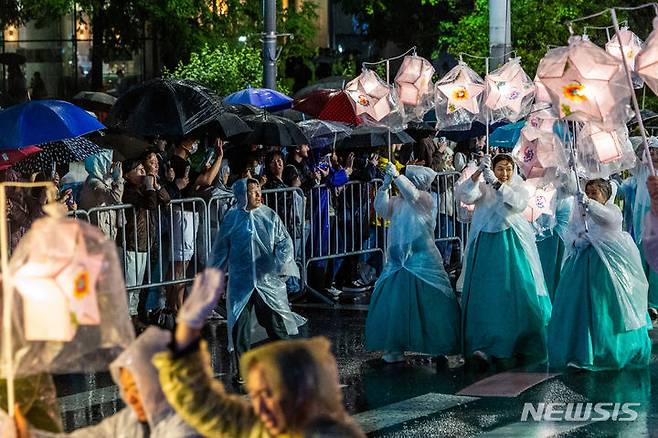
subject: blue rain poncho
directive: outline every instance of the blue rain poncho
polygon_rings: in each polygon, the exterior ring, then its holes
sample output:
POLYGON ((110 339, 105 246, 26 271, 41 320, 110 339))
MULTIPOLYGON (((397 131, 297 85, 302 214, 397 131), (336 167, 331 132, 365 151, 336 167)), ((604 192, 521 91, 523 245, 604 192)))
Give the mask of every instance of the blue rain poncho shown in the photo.
MULTIPOLYGON (((647 325, 647 306, 648 284, 643 268, 639 251, 630 235, 622 230, 622 211, 614 204, 615 192, 604 206, 596 201, 590 201, 586 212, 587 232, 583 218, 583 205, 577 204, 573 209, 569 232, 565 241, 565 262, 577 253, 577 248, 589 244, 593 246, 607 270, 613 284, 619 308, 623 317, 623 327, 616 327, 620 331, 631 331, 647 325)), ((613 192, 617 186, 613 184, 613 192)))
POLYGON ((275 211, 264 205, 252 210, 247 210, 247 179, 242 179, 232 184, 236 204, 226 215, 221 225, 211 254, 210 265, 228 272, 227 301, 228 317, 229 351, 233 348, 231 335, 235 323, 248 302, 254 290, 268 306, 282 317, 288 334, 293 335, 298 334, 298 328, 307 320, 291 311, 287 296, 286 283, 287 277, 299 277, 299 270, 294 260, 294 250, 292 241, 283 222, 275 211))
POLYGON ((148 425, 140 423, 134 411, 130 406, 126 406, 120 411, 96 425, 81 429, 68 434, 54 434, 37 430, 30 430, 35 438, 49 438, 62 437, 85 438, 183 438, 201 437, 198 433, 183 421, 168 403, 160 386, 158 371, 151 362, 152 357, 155 353, 166 350, 171 338, 170 332, 154 327, 150 327, 125 350, 124 350, 110 366, 110 371, 113 379, 120 389, 122 398, 126 399, 120 381, 120 370, 125 367, 132 375, 146 415, 148 425))
MULTIPOLYGON (((510 181, 504 184, 497 190, 481 181, 474 182, 469 177, 455 189, 456 198, 465 204, 475 204, 475 209, 472 219, 464 259, 468 261, 469 253, 480 232, 495 233, 503 231, 511 228, 518 237, 529 263, 539 296, 547 296, 548 294, 535 241, 535 232, 532 226, 521 213, 527 208, 530 195, 521 178, 515 174, 510 181)), ((457 283, 457 290, 463 290, 465 269, 463 269, 457 283)), ((495 269, 495 261, 492 257, 492 269, 495 269)), ((493 258, 504 254, 491 254, 493 258)))
POLYGON ((378 215, 390 222, 388 233, 387 262, 377 282, 383 282, 387 278, 402 269, 406 269, 414 275, 431 286, 438 288, 444 293, 452 298, 454 294, 450 285, 444 269, 441 255, 433 241, 433 236, 436 220, 432 197, 429 191, 437 173, 431 169, 420 166, 407 166, 406 175, 399 176, 395 182, 402 196, 389 197, 389 190, 378 190, 376 196, 374 205, 378 215), (422 251, 413 250, 417 247, 423 247, 422 251))

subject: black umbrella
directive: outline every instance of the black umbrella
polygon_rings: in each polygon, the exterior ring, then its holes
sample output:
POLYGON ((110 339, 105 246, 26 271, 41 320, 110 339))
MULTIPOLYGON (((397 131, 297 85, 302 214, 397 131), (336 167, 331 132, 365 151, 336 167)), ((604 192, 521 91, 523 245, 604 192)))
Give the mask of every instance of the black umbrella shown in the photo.
POLYGON ((118 128, 134 135, 145 137, 160 135, 175 137, 182 137, 210 121, 223 111, 219 99, 210 89, 204 87, 193 81, 173 79, 154 79, 132 88, 120 96, 110 112, 107 122, 108 126, 118 128))
POLYGON ((266 111, 253 105, 247 104, 230 104, 222 103, 222 107, 228 112, 240 116, 256 115, 261 114, 266 111))
POLYGON ((267 146, 289 146, 309 143, 308 139, 301 129, 292 121, 288 119, 265 113, 258 115, 246 116, 242 119, 252 128, 254 132, 245 137, 242 143, 247 144, 261 144, 267 146))
POLYGON ((225 139, 235 140, 236 138, 240 139, 244 136, 252 132, 252 130, 238 115, 225 111, 215 116, 212 120, 198 128, 192 135, 200 136, 206 132, 213 136, 225 139))
MULTIPOLYGON (((337 144, 336 149, 357 149, 387 146, 389 129, 383 127, 367 125, 360 125, 354 129, 350 135, 337 144)), ((400 144, 415 143, 414 139, 404 131, 390 131, 391 144, 400 144)))
POLYGON ((130 135, 127 133, 115 130, 110 130, 103 132, 95 133, 90 136, 92 140, 104 148, 114 150, 114 161, 123 161, 127 159, 133 159, 141 157, 144 152, 152 145, 148 142, 130 135))
POLYGON ((83 91, 78 93, 73 97, 72 102, 86 110, 92 111, 107 112, 111 109, 118 99, 106 93, 101 92, 83 91))
POLYGON ((429 136, 433 136, 436 132, 435 126, 430 123, 422 121, 423 122, 410 122, 405 130, 405 132, 411 136, 414 140, 418 141, 429 136))
POLYGON ((274 113, 275 115, 280 117, 284 117, 291 120, 296 123, 307 121, 313 119, 313 117, 301 111, 296 110, 292 109, 284 109, 286 110, 279 111, 274 113))
POLYGON ((100 147, 95 143, 84 137, 76 137, 55 142, 39 145, 42 151, 31 155, 19 161, 14 167, 18 171, 25 173, 43 172, 48 174, 52 168, 53 164, 67 164, 71 162, 82 161, 90 155, 100 152, 100 147))
POLYGON ((19 54, 14 52, 5 52, 0 54, 0 64, 12 65, 17 64, 25 64, 26 60, 25 56, 19 54))

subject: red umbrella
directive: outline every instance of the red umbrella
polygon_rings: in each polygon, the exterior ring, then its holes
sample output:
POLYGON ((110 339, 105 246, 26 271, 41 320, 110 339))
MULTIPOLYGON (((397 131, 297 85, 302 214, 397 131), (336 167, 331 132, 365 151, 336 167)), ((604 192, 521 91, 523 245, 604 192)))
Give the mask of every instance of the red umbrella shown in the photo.
POLYGON ((295 100, 293 104, 294 109, 308 114, 321 120, 334 121, 340 122, 352 125, 358 125, 362 123, 361 119, 356 114, 354 108, 349 97, 345 91, 336 89, 326 89, 315 91, 301 98, 295 100))
POLYGON ((32 146, 28 146, 20 149, 11 150, 7 150, 0 152, 0 171, 5 170, 13 166, 17 162, 26 157, 30 155, 41 151, 40 147, 32 146))

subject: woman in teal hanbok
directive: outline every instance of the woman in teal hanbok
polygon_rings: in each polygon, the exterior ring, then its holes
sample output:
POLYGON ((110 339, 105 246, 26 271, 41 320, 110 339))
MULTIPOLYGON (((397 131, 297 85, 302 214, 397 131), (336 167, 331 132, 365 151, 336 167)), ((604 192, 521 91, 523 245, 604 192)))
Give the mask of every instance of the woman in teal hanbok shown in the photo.
POLYGON ((555 218, 555 225, 546 235, 537 236, 537 246, 547 289, 552 302, 554 299, 555 291, 558 285, 565 247, 564 241, 573 203, 573 197, 565 194, 562 190, 558 190, 557 196, 555 218))
POLYGON ((628 233, 622 231, 622 212, 613 202, 614 197, 612 185, 608 180, 598 179, 587 182, 585 195, 580 193, 571 218, 569 236, 566 243, 565 260, 555 298, 552 316, 548 332, 549 366, 557 368, 569 366, 591 370, 612 370, 627 367, 643 367, 648 365, 651 353, 651 344, 648 333, 651 323, 647 313, 647 298, 648 284, 643 270, 639 251, 628 233))
POLYGON ((386 180, 376 194, 375 207, 378 215, 390 221, 388 236, 387 263, 375 286, 366 322, 366 348, 371 351, 382 349, 385 353, 382 359, 388 363, 404 361, 403 352, 408 351, 438 356, 459 353, 459 341, 460 321, 458 303, 433 238, 436 219, 433 214, 433 202, 429 191, 437 173, 427 167, 407 165, 405 175, 399 175, 394 165, 389 163, 386 172, 386 180), (389 188, 393 180, 401 196, 389 197, 389 188))
POLYGON ((462 332, 464 357, 487 361, 491 357, 502 359, 523 359, 531 361, 543 361, 546 357, 546 327, 550 318, 551 306, 535 241, 535 234, 532 227, 522 214, 528 204, 529 194, 519 176, 515 174, 513 160, 509 155, 501 154, 494 157, 492 171, 490 157, 485 157, 479 169, 468 179, 458 186, 456 191, 461 202, 475 205, 465 257, 465 265, 458 283, 458 289, 462 289, 462 332))

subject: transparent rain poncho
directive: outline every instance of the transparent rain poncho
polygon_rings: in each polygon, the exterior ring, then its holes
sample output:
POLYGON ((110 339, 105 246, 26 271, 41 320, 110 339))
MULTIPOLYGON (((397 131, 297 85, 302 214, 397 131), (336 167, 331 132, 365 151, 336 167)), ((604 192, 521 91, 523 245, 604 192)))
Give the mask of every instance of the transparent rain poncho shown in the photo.
MULTIPOLYGON (((638 160, 632 176, 634 183, 635 194, 633 202, 633 237, 638 246, 642 240, 643 219, 650 209, 651 203, 649 193, 646 184, 648 177, 651 173, 645 157, 641 160, 638 160)), ((649 137, 648 141, 650 149, 658 148, 658 138, 654 137, 649 137)))
POLYGON ((437 121, 437 129, 446 130, 469 130, 474 121, 485 122, 483 106, 485 87, 484 82, 478 74, 464 63, 460 61, 458 65, 451 70, 435 84, 435 109, 437 121))
POLYGON ((69 373, 102 371, 134 338, 134 331, 129 317, 126 291, 115 245, 97 228, 84 222, 65 218, 46 217, 36 221, 17 247, 10 261, 9 270, 13 285, 13 324, 12 343, 15 375, 19 377, 42 373, 69 373))
POLYGON ((637 158, 632 145, 629 139, 628 128, 624 125, 612 130, 605 130, 602 126, 592 123, 585 123, 580 128, 577 135, 577 164, 579 174, 589 179, 602 178, 607 178, 616 173, 633 168, 636 164, 637 158))
POLYGON ((449 297, 455 298, 443 265, 441 255, 436 246, 433 238, 436 219, 433 213, 432 197, 429 191, 437 173, 431 169, 420 166, 406 166, 406 176, 402 175, 395 179, 395 184, 401 195, 390 197, 388 190, 378 190, 375 200, 375 208, 378 215, 390 222, 388 234, 387 262, 377 282, 381 282, 400 270, 405 269, 431 286, 439 289, 449 297))
POLYGON ((645 257, 648 263, 654 271, 658 271, 658 215, 654 215, 650 211, 645 217, 643 225, 642 243, 645 257))
POLYGON ((528 115, 532 106, 536 91, 536 87, 534 83, 521 67, 521 58, 513 58, 501 67, 490 73, 485 77, 486 89, 486 98, 484 103, 489 115, 489 123, 494 123, 503 120, 507 120, 514 123, 528 115))
MULTIPOLYGON (((458 200, 466 204, 474 204, 475 208, 472 219, 464 259, 468 260, 468 255, 480 232, 496 233, 512 228, 520 240, 525 254, 528 258, 533 277, 536 281, 538 295, 543 296, 548 294, 544 280, 541 264, 535 241, 535 231, 526 218, 522 214, 527 207, 530 195, 529 191, 520 176, 514 174, 511 180, 501 185, 497 191, 492 186, 480 181, 474 182, 469 178, 456 187, 455 193, 458 200)), ((457 285, 457 290, 463 290, 465 269, 461 272, 457 285)), ((505 256, 502 254, 493 256, 505 256)))
MULTIPOLYGON (((472 218, 475 207, 473 204, 468 204, 462 201, 457 196, 457 218, 460 223, 471 223, 472 218)), ((470 180, 471 176, 479 169, 474 161, 469 161, 462 171, 460 176, 454 185, 457 187, 464 183, 465 181, 470 180)), ((479 176, 479 181, 484 182, 482 175, 479 176)))
POLYGON ((434 86, 432 82, 432 77, 435 71, 431 63, 424 58, 414 55, 404 57, 402 64, 399 69, 394 80, 400 104, 404 106, 405 121, 422 121, 425 114, 431 109, 434 104, 433 99, 434 86))
POLYGON ((234 183, 233 188, 236 204, 226 215, 220 227, 211 255, 210 266, 216 267, 228 273, 227 299, 228 317, 229 349, 232 349, 232 328, 255 290, 270 308, 282 316, 288 335, 298 334, 298 327, 304 324, 307 320, 290 310, 286 289, 286 278, 291 276, 299 278, 299 270, 294 260, 294 248, 286 227, 275 211, 264 205, 252 210, 247 210, 247 179, 242 179, 234 183))
MULTIPOLYGON (((615 193, 613 193, 607 203, 603 205, 590 199, 586 211, 580 202, 574 205, 568 232, 565 241, 565 260, 574 255, 577 250, 576 245, 580 246, 588 243, 592 245, 606 267, 614 286, 619 308, 624 319, 624 327, 616 327, 621 331, 629 331, 647 326, 648 284, 643 268, 639 250, 628 233, 622 231, 622 212, 614 203, 615 193)), ((613 183, 613 192, 616 192, 616 185, 613 183)))

